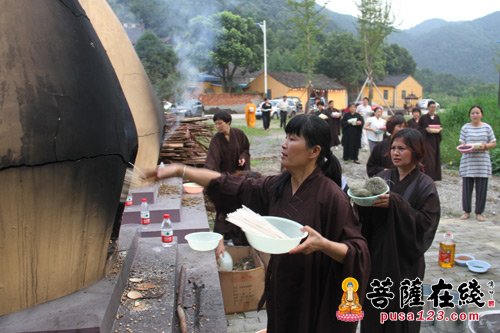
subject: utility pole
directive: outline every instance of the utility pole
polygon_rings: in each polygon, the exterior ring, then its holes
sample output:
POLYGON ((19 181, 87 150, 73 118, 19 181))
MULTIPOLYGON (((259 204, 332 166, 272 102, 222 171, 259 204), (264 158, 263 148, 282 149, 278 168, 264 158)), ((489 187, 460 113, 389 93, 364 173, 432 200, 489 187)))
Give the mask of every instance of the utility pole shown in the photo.
POLYGON ((266 22, 264 19, 263 22, 258 24, 261 29, 263 33, 263 37, 264 61, 264 87, 265 97, 269 97, 268 94, 268 90, 267 71, 267 39, 266 26, 266 22))

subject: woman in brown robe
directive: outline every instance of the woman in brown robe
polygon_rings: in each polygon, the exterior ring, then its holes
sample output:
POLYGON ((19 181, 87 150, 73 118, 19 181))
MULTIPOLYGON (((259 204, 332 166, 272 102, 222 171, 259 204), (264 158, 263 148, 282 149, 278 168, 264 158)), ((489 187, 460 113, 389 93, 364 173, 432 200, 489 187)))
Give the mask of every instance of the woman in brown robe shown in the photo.
POLYGON ((440 119, 436 113, 436 106, 435 102, 431 101, 428 104, 428 113, 420 118, 419 123, 419 128, 425 139, 425 156, 423 160, 424 168, 424 172, 432 178, 433 180, 438 181, 442 179, 441 170, 440 145, 441 139, 441 132, 437 133, 433 133, 429 126, 430 125, 441 125, 440 119))
POLYGON ((412 118, 407 122, 407 126, 410 128, 418 129, 419 127, 419 121, 421 117, 421 109, 418 107, 412 107, 411 110, 412 118))
MULTIPOLYGON (((239 129, 231 127, 232 116, 227 112, 223 111, 217 113, 213 116, 213 120, 218 133, 215 134, 210 143, 205 164, 205 168, 216 171, 234 173, 242 170, 246 171, 250 170, 250 164, 249 141, 244 132, 239 129)), ((226 221, 226 216, 228 212, 234 211, 234 206, 239 207, 238 202, 234 203, 232 198, 228 198, 225 205, 216 208, 216 213, 214 231, 223 234, 225 240, 233 240, 234 245, 248 245, 245 235, 239 227, 226 221)))
POLYGON ((158 169, 157 176, 163 178, 183 175, 208 188, 207 193, 218 206, 227 195, 238 196, 243 203, 262 215, 270 215, 288 218, 303 224, 311 236, 291 254, 272 255, 267 269, 264 297, 268 319, 267 327, 268 333, 282 332, 293 333, 334 332, 355 333, 356 324, 338 321, 335 315, 343 293, 341 285, 344 278, 353 277, 359 281, 358 295, 364 296, 370 263, 366 241, 361 235, 360 226, 345 195, 340 188, 341 176, 340 164, 330 151, 330 131, 326 122, 313 115, 297 115, 286 126, 286 138, 282 146, 282 164, 285 170, 282 174, 258 179, 249 179, 204 169, 198 169, 175 164, 158 169))
MULTIPOLYGON (((391 137, 387 135, 382 142, 377 143, 373 149, 367 162, 367 176, 372 177, 381 171, 388 169, 393 168, 392 160, 390 154, 390 147, 391 137)), ((400 130, 406 127, 406 122, 404 116, 400 115, 395 115, 388 120, 386 124, 386 133, 394 135, 400 130)))
POLYGON ((340 144, 340 139, 339 139, 341 124, 341 117, 342 113, 338 109, 334 108, 334 101, 330 100, 328 103, 328 108, 322 112, 328 117, 326 122, 330 125, 331 143, 331 147, 337 149, 340 144))
MULTIPOLYGON (((425 264, 424 254, 432 243, 440 218, 440 204, 438 194, 432 179, 419 170, 420 162, 424 155, 424 142, 421 133, 414 129, 403 129, 393 136, 391 142, 391 157, 395 168, 383 171, 377 175, 382 177, 390 187, 390 193, 382 196, 375 202, 373 207, 363 207, 357 206, 360 221, 363 226, 362 231, 368 242, 372 260, 370 283, 375 279, 382 281, 389 277, 393 283, 391 290, 395 296, 384 309, 376 309, 367 298, 364 304, 365 317, 361 324, 361 331, 372 333, 418 333, 420 329, 420 321, 390 321, 380 324, 380 312, 410 312, 416 313, 423 308, 405 306, 401 309, 400 304, 399 289, 401 281, 405 279, 414 280, 418 277, 422 281, 424 280, 425 264)), ((368 292, 373 291, 373 287, 369 287, 368 292)))
POLYGON ((351 160, 357 164, 361 164, 358 160, 359 149, 361 148, 361 142, 362 132, 364 125, 364 119, 360 114, 356 112, 356 107, 354 103, 350 103, 349 106, 349 112, 344 114, 341 121, 342 131, 343 161, 351 160))

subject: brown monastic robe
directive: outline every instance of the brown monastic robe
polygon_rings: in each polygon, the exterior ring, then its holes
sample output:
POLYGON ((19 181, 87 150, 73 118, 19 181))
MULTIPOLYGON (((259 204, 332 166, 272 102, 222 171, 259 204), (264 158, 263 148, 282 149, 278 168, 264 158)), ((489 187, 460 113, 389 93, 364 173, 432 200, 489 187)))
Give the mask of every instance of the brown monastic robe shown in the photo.
MULTIPOLYGON (((432 179, 416 169, 400 181, 397 169, 383 171, 377 175, 385 179, 390 188, 390 203, 388 208, 363 207, 357 206, 363 234, 368 241, 372 262, 370 282, 374 279, 384 280, 389 276, 393 283, 391 290, 395 296, 386 309, 380 310, 373 307, 370 300, 366 299, 363 306, 366 315, 361 324, 361 331, 372 333, 418 333, 420 328, 420 321, 405 321, 387 322, 383 325, 380 324, 380 311, 389 312, 395 311, 416 312, 422 309, 418 307, 401 309, 399 305, 399 290, 400 282, 406 278, 413 280, 418 277, 423 281, 425 269, 424 253, 431 246, 440 218, 440 204, 438 194, 432 179)), ((368 287, 368 293, 373 288, 368 287)))
POLYGON ((370 178, 374 176, 385 169, 389 169, 394 167, 392 161, 390 154, 391 137, 385 137, 384 140, 376 144, 373 149, 367 162, 367 174, 370 178))
POLYGON ((364 125, 364 120, 362 116, 358 113, 352 114, 349 112, 344 114, 341 121, 342 131, 343 160, 347 160, 350 159, 357 160, 358 158, 359 149, 361 148, 361 142, 362 132, 364 125), (348 119, 355 118, 360 121, 361 121, 361 125, 352 125, 348 123, 348 119))
POLYGON ((418 124, 421 132, 424 136, 425 140, 425 155, 423 160, 424 168, 424 172, 432 178, 433 180, 438 181, 442 179, 441 172, 440 144, 441 140, 441 133, 427 133, 426 128, 430 125, 441 125, 439 116, 435 114, 433 119, 431 119, 430 115, 426 114, 421 117, 418 124))
MULTIPOLYGON (((210 143, 205 164, 205 168, 220 172, 225 172, 234 173, 240 170, 250 170, 250 164, 249 141, 244 132, 236 128, 230 128, 229 142, 225 137, 223 133, 219 133, 215 134, 210 143), (238 166, 238 162, 242 157, 246 161, 243 167, 238 166)), ((226 214, 233 211, 241 206, 240 202, 231 198, 226 198, 225 205, 222 205, 216 209, 216 214, 214 231, 223 234, 226 240, 232 239, 235 245, 247 245, 248 243, 244 234, 239 227, 226 221, 226 214)))
POLYGON ((357 279, 360 285, 358 295, 363 298, 369 273, 370 262, 366 240, 360 235, 360 226, 356 219, 346 196, 332 180, 326 177, 320 169, 316 169, 301 185, 293 196, 288 173, 260 179, 244 179, 240 177, 225 175, 211 182, 208 188, 208 194, 217 206, 228 195, 238 195, 243 203, 262 215, 268 215, 284 217, 312 227, 330 240, 345 243, 349 248, 343 264, 318 251, 310 255, 296 254, 272 255, 266 272, 265 297, 268 319, 268 333, 284 332, 288 333, 339 332, 348 333, 355 332, 356 324, 338 321, 335 314, 340 304, 343 291, 341 285, 344 278, 353 277, 357 279), (287 178, 282 195, 278 197, 274 188, 279 177, 287 178))
POLYGON ((408 128, 419 129, 419 122, 416 122, 414 118, 411 119, 407 121, 407 126, 408 128))
POLYGON ((234 128, 230 128, 229 142, 225 137, 223 133, 216 133, 210 143, 205 164, 205 168, 220 172, 226 172, 233 173, 239 170, 250 170, 250 161, 249 142, 247 137, 241 129, 234 128), (243 167, 238 167, 238 159, 244 158, 246 162, 243 167))
POLYGON ((341 124, 341 118, 332 118, 332 114, 333 112, 337 112, 341 113, 342 112, 337 109, 333 108, 334 109, 328 108, 323 111, 323 115, 324 114, 328 117, 326 121, 327 121, 330 127, 331 141, 330 145, 331 147, 340 145, 340 139, 339 139, 341 124))

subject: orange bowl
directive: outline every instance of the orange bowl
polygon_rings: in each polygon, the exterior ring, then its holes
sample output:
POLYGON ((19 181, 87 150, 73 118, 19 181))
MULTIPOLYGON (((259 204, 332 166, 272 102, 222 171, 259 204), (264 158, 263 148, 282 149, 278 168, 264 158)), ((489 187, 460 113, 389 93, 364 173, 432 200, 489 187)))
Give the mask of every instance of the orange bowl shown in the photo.
POLYGON ((197 194, 203 192, 203 190, 204 188, 200 185, 196 183, 192 182, 188 183, 184 183, 183 186, 184 192, 190 194, 197 194))

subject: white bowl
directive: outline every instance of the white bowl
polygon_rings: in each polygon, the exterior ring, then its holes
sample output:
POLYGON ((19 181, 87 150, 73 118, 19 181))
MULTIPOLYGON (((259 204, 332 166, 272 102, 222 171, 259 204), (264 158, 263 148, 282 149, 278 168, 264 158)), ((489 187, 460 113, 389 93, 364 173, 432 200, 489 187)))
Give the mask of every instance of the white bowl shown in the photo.
POLYGON ((194 182, 190 182, 188 183, 184 183, 183 186, 184 191, 189 194, 197 194, 203 192, 204 187, 194 182))
POLYGON ((355 196, 351 193, 351 189, 349 188, 347 192, 348 196, 353 200, 353 202, 360 206, 369 207, 373 205, 373 204, 378 198, 380 196, 387 193, 389 190, 389 186, 387 186, 385 191, 383 193, 373 196, 363 197, 359 197, 355 196))
POLYGON ((456 254, 455 257, 455 263, 460 266, 467 266, 466 264, 467 262, 475 259, 474 255, 463 253, 461 254, 456 254), (466 257, 467 255, 468 259, 458 259, 462 256, 466 257))
POLYGON ((469 320, 468 325, 470 332, 475 333, 488 332, 497 332, 492 329, 496 329, 498 326, 498 320, 500 317, 500 310, 489 310, 483 311, 478 313, 479 317, 479 320, 469 320), (490 326, 492 330, 491 331, 490 330, 490 326))
POLYGON ((469 270, 476 273, 484 273, 488 271, 491 266, 488 262, 480 260, 471 260, 466 262, 466 264, 469 270))
POLYGON ((309 234, 300 230, 304 226, 296 222, 285 218, 270 216, 264 216, 265 219, 274 226, 285 234, 291 238, 289 239, 278 239, 270 237, 261 236, 247 231, 243 229, 248 241, 252 247, 259 251, 272 254, 280 254, 287 253, 299 244, 302 239, 306 237, 309 234))
POLYGON ((355 125, 358 120, 357 118, 351 118, 347 120, 348 123, 352 125, 355 125))
POLYGON ((192 249, 198 251, 207 251, 214 250, 218 245, 223 236, 221 234, 213 232, 194 232, 196 233, 191 233, 185 236, 185 238, 192 249))

